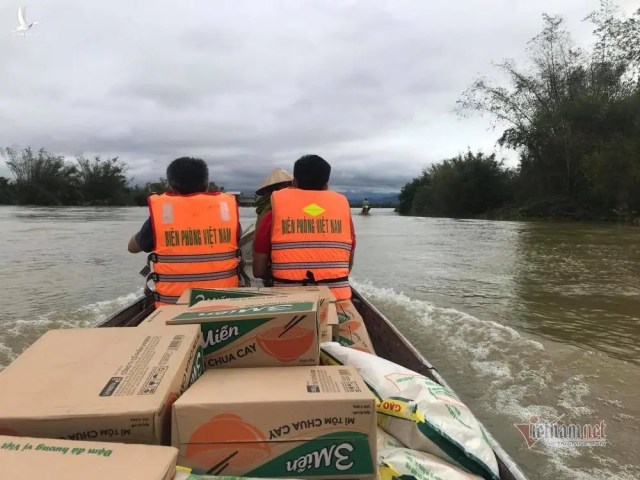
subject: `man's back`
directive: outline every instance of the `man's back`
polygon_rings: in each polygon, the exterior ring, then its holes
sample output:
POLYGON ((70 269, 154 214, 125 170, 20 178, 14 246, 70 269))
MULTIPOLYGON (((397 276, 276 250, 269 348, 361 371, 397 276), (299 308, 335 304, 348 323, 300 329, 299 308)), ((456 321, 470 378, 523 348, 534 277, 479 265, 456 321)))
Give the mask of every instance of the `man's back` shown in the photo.
POLYGON ((345 196, 336 192, 327 190, 319 191, 295 189, 286 189, 275 193, 272 198, 273 212, 271 239, 271 266, 274 284, 310 281, 325 284, 331 288, 337 298, 350 298, 350 289, 348 281, 353 243, 353 229, 349 204, 345 196))
POLYGON ((202 159, 182 157, 171 162, 167 168, 167 178, 171 191, 160 195, 151 195, 148 199, 150 216, 139 231, 130 238, 128 249, 130 253, 152 252, 149 258, 154 270, 146 280, 154 280, 156 304, 175 303, 182 292, 187 288, 194 285, 213 287, 232 287, 238 285, 238 267, 240 227, 237 201, 232 195, 216 192, 208 193, 209 183, 208 167, 202 159))

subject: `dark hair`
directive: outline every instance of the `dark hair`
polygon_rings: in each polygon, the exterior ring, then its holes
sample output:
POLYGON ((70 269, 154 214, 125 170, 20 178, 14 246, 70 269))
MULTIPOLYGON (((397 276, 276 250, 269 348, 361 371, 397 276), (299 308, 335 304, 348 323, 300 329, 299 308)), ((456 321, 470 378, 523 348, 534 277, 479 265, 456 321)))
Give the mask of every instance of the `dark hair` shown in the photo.
POLYGON ((181 157, 172 161, 167 168, 166 174, 169 185, 179 194, 189 194, 203 192, 207 191, 209 180, 208 168, 206 163, 201 159, 189 157, 181 157))
POLYGON ((305 190, 322 190, 329 181, 331 169, 330 164, 318 155, 304 155, 294 163, 293 175, 298 188, 305 190))

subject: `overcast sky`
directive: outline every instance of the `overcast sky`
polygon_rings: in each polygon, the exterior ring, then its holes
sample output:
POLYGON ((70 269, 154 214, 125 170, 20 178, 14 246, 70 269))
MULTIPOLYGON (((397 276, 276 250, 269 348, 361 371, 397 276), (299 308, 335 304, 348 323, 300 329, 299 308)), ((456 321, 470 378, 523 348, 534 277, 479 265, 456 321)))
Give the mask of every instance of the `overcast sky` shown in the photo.
MULTIPOLYGON (((478 74, 493 75, 490 61, 523 57, 527 41, 541 30, 541 12, 564 14, 578 44, 590 42, 590 25, 580 21, 600 3, 596 0, 464 0, 441 2, 422 0, 261 0, 141 1, 46 0, 3 0, 0 4, 0 146, 41 148, 73 158, 77 154, 119 156, 130 165, 129 174, 137 183, 162 176, 170 160, 182 155, 199 156, 208 162, 212 179, 230 189, 253 190, 275 166, 291 169, 296 158, 305 153, 317 153, 333 164, 331 187, 343 190, 396 190, 431 163, 472 148, 493 152, 499 132, 490 130, 488 118, 461 119, 453 110, 460 95, 478 74), (27 22, 40 21, 26 38, 13 35, 19 5, 26 5, 27 22)), ((627 13, 640 6, 640 0, 618 0, 627 13)), ((9 176, 5 163, 0 161, 0 175, 9 176)))

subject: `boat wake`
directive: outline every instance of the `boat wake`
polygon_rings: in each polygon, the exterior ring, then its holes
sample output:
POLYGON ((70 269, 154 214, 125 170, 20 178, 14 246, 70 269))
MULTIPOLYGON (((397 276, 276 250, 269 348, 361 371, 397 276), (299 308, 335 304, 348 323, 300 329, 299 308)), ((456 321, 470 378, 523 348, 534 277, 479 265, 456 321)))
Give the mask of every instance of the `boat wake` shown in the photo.
POLYGON ((51 311, 36 318, 5 321, 1 323, 0 334, 0 371, 12 362, 18 355, 47 331, 51 329, 70 328, 83 328, 92 327, 119 309, 132 302, 144 292, 142 288, 137 292, 129 294, 110 300, 102 301, 86 305, 73 310, 63 311, 51 311))
POLYGON ((596 420, 593 409, 587 402, 591 399, 592 393, 584 375, 568 375, 562 366, 555 365, 545 345, 509 327, 493 321, 482 320, 454 309, 438 307, 428 302, 414 299, 388 288, 379 288, 367 281, 353 281, 354 286, 381 311, 385 314, 437 369, 511 456, 518 462, 531 478, 576 479, 612 479, 629 480, 639 478, 640 470, 631 465, 622 465, 605 454, 609 448, 561 447, 541 441, 529 449, 515 424, 527 424, 532 416, 551 422, 562 415, 567 423, 584 423, 596 420), (539 403, 541 398, 546 399, 544 404, 539 403))

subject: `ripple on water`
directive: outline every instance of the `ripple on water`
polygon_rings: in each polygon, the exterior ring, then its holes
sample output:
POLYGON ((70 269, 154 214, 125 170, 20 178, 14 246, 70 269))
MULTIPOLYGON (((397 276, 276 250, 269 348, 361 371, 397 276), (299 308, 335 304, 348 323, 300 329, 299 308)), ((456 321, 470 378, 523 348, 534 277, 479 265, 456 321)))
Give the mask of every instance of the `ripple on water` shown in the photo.
POLYGON ((606 463, 598 459, 592 448, 570 446, 562 447, 541 441, 529 450, 514 424, 527 423, 533 415, 544 421, 552 421, 560 416, 569 423, 591 421, 595 413, 590 403, 592 392, 585 374, 567 374, 556 367, 542 343, 526 337, 512 328, 490 321, 482 320, 454 309, 437 307, 427 302, 413 299, 392 289, 377 288, 368 282, 354 282, 357 289, 373 302, 414 344, 441 373, 446 372, 445 377, 510 454, 515 457, 531 478, 568 479, 638 478, 633 466, 622 464, 610 457, 606 463))

